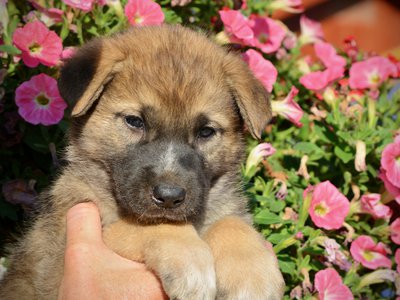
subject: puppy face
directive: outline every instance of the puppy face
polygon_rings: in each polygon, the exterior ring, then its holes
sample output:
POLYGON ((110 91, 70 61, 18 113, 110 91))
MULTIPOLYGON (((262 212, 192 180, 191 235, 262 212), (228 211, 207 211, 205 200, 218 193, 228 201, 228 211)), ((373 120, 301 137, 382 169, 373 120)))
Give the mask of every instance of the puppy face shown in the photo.
POLYGON ((163 26, 135 29, 112 38, 96 41, 83 48, 64 66, 60 80, 60 90, 66 100, 76 103, 72 112, 75 121, 71 129, 71 144, 82 157, 90 158, 91 162, 99 164, 108 171, 112 191, 123 214, 136 217, 140 221, 148 223, 168 221, 192 221, 200 217, 207 204, 209 192, 222 176, 231 176, 238 172, 243 149, 242 134, 244 121, 252 134, 258 138, 270 115, 269 103, 264 89, 239 58, 227 53, 201 35, 180 27, 163 26))

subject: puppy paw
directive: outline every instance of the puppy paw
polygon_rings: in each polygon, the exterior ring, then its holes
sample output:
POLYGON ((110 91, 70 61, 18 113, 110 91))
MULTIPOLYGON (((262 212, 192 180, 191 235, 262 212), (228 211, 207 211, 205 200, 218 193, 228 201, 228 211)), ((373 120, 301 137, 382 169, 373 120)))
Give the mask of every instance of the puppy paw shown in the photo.
POLYGON ((145 264, 154 270, 161 280, 164 290, 171 300, 214 300, 216 296, 216 279, 214 267, 214 260, 210 249, 208 245, 200 239, 184 242, 172 240, 162 240, 155 242, 152 246, 153 250, 145 255, 145 264))
POLYGON ((269 254, 265 252, 257 255, 254 253, 248 254, 252 256, 236 257, 238 258, 231 257, 219 262, 217 266, 217 300, 246 300, 250 299, 255 300, 278 300, 283 298, 284 286, 284 281, 273 254, 269 254))
POLYGON ((212 250, 214 258, 217 281, 217 299, 230 300, 277 300, 283 298, 284 286, 284 281, 279 269, 277 260, 273 250, 266 247, 265 242, 261 235, 239 217, 235 216, 228 216, 212 225, 203 237, 212 250))

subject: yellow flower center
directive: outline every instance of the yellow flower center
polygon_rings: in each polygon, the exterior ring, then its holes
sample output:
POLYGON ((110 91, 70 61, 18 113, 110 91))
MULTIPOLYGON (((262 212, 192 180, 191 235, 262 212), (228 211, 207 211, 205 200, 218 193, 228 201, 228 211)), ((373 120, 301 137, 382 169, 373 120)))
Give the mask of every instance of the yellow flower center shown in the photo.
POLYGON ((263 44, 267 42, 269 38, 269 35, 265 33, 262 33, 257 36, 259 37, 257 37, 259 42, 263 44))
POLYGON ((371 83, 375 84, 379 84, 379 83, 381 79, 379 75, 380 74, 375 73, 371 75, 370 78, 371 83))
POLYGON ((326 204, 322 202, 318 204, 315 208, 315 213, 320 216, 325 216, 329 211, 328 207, 325 205, 326 204))
POLYGON ((137 14, 134 16, 134 20, 135 24, 141 24, 143 21, 142 15, 141 17, 139 14, 137 14))
POLYGON ((366 250, 364 251, 363 251, 362 255, 364 259, 368 261, 372 261, 374 258, 374 256, 373 252, 369 251, 370 250, 366 250))
POLYGON ((44 106, 46 106, 50 101, 45 95, 41 94, 37 97, 36 98, 36 102, 41 105, 44 106))
POLYGON ((38 53, 40 52, 42 47, 37 43, 36 42, 34 43, 33 44, 29 46, 29 49, 31 53, 38 53))

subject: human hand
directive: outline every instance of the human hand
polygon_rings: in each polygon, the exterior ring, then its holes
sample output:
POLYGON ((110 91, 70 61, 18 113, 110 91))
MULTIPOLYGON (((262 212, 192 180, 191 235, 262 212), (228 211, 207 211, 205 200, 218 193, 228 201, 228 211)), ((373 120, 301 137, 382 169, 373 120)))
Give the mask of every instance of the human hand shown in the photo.
POLYGON ((152 299, 157 300, 164 299, 168 299, 162 289, 161 283, 155 275, 147 269, 144 264, 138 263, 124 258, 107 248, 102 239, 102 231, 100 217, 97 207, 92 203, 80 203, 71 208, 67 214, 67 237, 65 253, 64 273, 59 292, 58 300, 94 299, 127 299, 131 300, 142 299, 152 299))

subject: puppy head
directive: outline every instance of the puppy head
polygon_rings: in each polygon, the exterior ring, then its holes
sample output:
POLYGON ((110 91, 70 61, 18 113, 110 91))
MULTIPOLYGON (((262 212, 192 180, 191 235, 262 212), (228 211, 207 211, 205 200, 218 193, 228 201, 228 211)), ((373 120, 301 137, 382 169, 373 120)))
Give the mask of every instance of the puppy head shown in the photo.
POLYGON ((222 176, 235 176, 239 169, 243 151, 243 123, 245 123, 253 136, 259 138, 271 115, 270 105, 265 89, 254 77, 241 59, 214 44, 202 35, 178 26, 162 26, 136 28, 112 37, 93 41, 80 49, 76 55, 66 63, 62 70, 59 82, 61 94, 68 102, 73 103, 70 147, 93 163, 99 164, 108 171, 113 192, 123 214, 134 216, 144 222, 177 221, 193 220, 201 215, 206 206, 208 192, 222 176))

